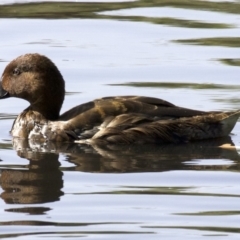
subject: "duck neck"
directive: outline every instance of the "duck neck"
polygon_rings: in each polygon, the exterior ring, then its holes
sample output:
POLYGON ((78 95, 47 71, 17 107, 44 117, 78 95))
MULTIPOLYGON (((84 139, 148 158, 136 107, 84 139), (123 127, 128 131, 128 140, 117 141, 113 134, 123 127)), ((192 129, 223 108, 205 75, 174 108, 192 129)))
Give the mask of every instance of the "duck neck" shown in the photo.
POLYGON ((56 106, 51 106, 51 103, 44 103, 46 104, 36 105, 30 105, 27 110, 31 110, 37 112, 43 116, 46 120, 50 120, 53 121, 58 119, 59 117, 60 108, 58 109, 57 110, 56 106))

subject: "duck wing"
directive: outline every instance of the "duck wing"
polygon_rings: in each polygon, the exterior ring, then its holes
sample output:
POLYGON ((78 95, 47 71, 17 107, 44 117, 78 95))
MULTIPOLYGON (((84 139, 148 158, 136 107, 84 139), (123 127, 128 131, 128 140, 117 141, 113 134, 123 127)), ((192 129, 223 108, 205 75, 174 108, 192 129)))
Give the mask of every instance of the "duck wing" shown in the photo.
MULTIPOLYGON (((100 129, 93 137, 85 142, 95 145, 102 144, 120 144, 143 143, 174 143, 185 142, 222 137, 226 136, 231 132, 239 117, 240 111, 234 111, 236 112, 216 113, 212 113, 205 115, 186 118, 163 120, 139 114, 131 115, 133 114, 123 114, 112 119, 105 127, 100 129)), ((85 141, 79 141, 83 143, 85 141)))
POLYGON ((172 119, 184 117, 189 117, 206 114, 206 112, 183 108, 174 105, 168 102, 161 99, 148 97, 134 96, 127 96, 121 97, 107 97, 95 100, 78 106, 73 108, 61 115, 59 120, 68 121, 72 128, 80 131, 92 129, 94 126, 98 126, 104 122, 107 118, 124 114, 136 113, 151 117, 155 117, 163 119, 172 119))
MULTIPOLYGON (((105 107, 108 107, 107 104, 111 104, 112 101, 117 102, 115 101, 123 102, 127 101, 129 105, 130 101, 134 106, 134 103, 138 102, 139 105, 139 103, 151 105, 161 107, 176 107, 175 105, 171 103, 161 99, 149 97, 135 96, 117 96, 113 97, 105 97, 79 105, 71 109, 64 113, 60 116, 60 120, 68 120, 77 116, 80 114, 92 109, 98 106, 101 102, 104 103, 105 107)), ((134 107, 133 105, 132 108, 134 107)))

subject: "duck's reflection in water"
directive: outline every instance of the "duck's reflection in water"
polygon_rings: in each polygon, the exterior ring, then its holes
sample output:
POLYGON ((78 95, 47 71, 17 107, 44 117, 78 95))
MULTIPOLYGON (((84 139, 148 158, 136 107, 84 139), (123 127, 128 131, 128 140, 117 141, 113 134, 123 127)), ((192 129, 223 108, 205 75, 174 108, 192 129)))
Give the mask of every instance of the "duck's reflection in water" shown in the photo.
POLYGON ((115 145, 93 146, 91 150, 88 146, 82 146, 83 153, 81 154, 77 151, 67 156, 67 160, 76 165, 75 170, 86 172, 120 173, 133 172, 156 172, 188 169, 203 170, 207 169, 211 170, 220 170, 230 168, 234 164, 228 165, 199 165, 191 164, 191 160, 210 159, 208 160, 219 159, 227 159, 235 162, 234 167, 239 166, 239 155, 230 137, 194 142, 186 144, 168 144, 159 146, 159 145, 148 144, 142 145, 115 145), (219 147, 223 145, 232 147, 231 148, 219 147))
POLYGON ((29 160, 29 164, 26 166, 26 170, 10 169, 5 169, 1 171, 0 183, 3 190, 4 190, 0 197, 7 203, 18 204, 30 204, 57 201, 63 193, 61 189, 63 186, 62 173, 59 168, 60 164, 58 160, 58 154, 47 152, 33 151, 29 147, 27 142, 21 141, 21 150, 16 148, 18 156, 25 158, 29 160))
POLYGON ((140 172, 159 172, 163 171, 187 169, 204 170, 225 170, 230 169, 239 170, 239 155, 235 148, 230 137, 178 145, 118 145, 91 146, 75 144, 57 143, 40 144, 16 139, 13 140, 13 146, 19 156, 30 160, 27 170, 22 170, 10 169, 2 171, 0 181, 1 186, 4 191, 0 196, 8 203, 19 203, 23 204, 34 203, 41 203, 59 200, 60 196, 63 194, 61 190, 63 186, 62 173, 60 169, 60 162, 58 161, 59 153, 63 153, 66 160, 76 165, 70 170, 89 172, 113 173, 140 172), (236 164, 204 165, 199 165, 191 164, 191 161, 196 159, 224 159, 231 160, 236 164), (222 148, 218 146, 225 144, 233 146, 232 148, 222 148))

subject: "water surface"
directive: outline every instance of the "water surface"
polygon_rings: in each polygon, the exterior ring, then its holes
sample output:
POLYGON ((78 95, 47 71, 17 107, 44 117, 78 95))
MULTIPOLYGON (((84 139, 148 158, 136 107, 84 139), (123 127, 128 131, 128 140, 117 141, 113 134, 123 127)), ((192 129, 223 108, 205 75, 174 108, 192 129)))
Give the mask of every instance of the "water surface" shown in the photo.
MULTIPOLYGON (((208 239, 214 237, 222 237, 230 239, 239 239, 240 206, 239 167, 240 126, 238 122, 229 138, 179 145, 147 146, 115 146, 93 147, 74 144, 61 144, 37 145, 31 142, 21 141, 13 141, 9 133, 13 121, 17 114, 27 107, 28 103, 19 99, 9 99, 0 101, 0 238, 34 239, 45 238, 58 239, 63 237, 103 239, 157 239, 161 238, 178 239, 208 239), (220 148, 224 143, 238 148, 220 148)), ((19 55, 30 52, 38 52, 46 55, 54 61, 61 71, 66 81, 66 95, 62 113, 75 105, 100 97, 112 95, 141 95, 159 97, 178 105, 203 110, 227 110, 238 109, 240 100, 239 95, 240 56, 239 45, 240 6, 238 1, 170 1, 145 1, 95 1, 58 3, 54 2, 33 4, 29 1, 14 1, 22 5, 6 5, 7 1, 1 1, 0 16, 1 39, 0 71, 2 71, 8 62, 19 55)))

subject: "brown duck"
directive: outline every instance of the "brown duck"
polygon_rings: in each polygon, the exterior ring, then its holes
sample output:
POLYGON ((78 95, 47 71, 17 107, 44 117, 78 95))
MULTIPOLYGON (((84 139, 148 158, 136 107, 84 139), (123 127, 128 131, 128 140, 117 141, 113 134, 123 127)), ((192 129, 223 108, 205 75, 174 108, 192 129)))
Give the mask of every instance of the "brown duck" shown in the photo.
POLYGON ((60 115, 60 110, 64 100, 65 90, 65 84, 62 76, 58 69, 51 60, 42 55, 36 54, 27 54, 18 57, 9 63, 6 67, 2 75, 0 85, 0 98, 16 97, 27 100, 30 104, 14 121, 11 131, 12 136, 16 138, 29 139, 39 141, 74 141, 82 143, 105 143, 112 144, 149 143, 175 143, 222 137, 227 135, 231 132, 239 117, 240 111, 222 112, 207 112, 188 109, 176 106, 166 101, 156 98, 137 96, 129 96, 107 97, 79 105, 60 115))

